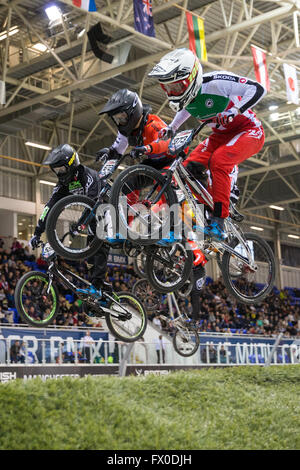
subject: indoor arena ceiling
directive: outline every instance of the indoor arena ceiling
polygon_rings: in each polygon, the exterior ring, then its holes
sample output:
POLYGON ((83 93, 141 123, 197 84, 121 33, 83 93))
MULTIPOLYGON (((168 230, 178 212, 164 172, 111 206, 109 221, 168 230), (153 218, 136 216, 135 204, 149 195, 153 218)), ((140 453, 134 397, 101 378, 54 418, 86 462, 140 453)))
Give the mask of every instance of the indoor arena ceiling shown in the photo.
MULTIPOLYGON (((42 149, 33 153, 23 144, 28 132, 41 136, 38 142, 52 147, 67 139, 81 154, 83 162, 93 166, 95 150, 110 144, 115 135, 115 130, 106 118, 97 114, 110 95, 116 90, 126 87, 139 93, 144 103, 150 104, 154 113, 158 114, 169 123, 174 115, 167 105, 164 94, 156 82, 146 76, 153 65, 167 52, 175 48, 189 46, 185 14, 186 8, 204 18, 208 61, 202 63, 205 72, 212 70, 225 70, 255 78, 250 45, 256 45, 266 51, 271 90, 255 109, 265 128, 266 144, 261 152, 240 165, 239 186, 241 190, 240 207, 251 220, 262 227, 279 223, 280 230, 300 235, 300 107, 287 101, 282 63, 292 64, 300 72, 300 54, 298 26, 300 19, 300 0, 232 0, 152 0, 155 31, 155 39, 134 31, 133 0, 95 0, 97 11, 89 13, 73 5, 72 0, 50 1, 61 9, 63 21, 50 24, 44 9, 50 4, 41 0, 0 0, 0 42, 1 62, 0 79, 6 83, 6 103, 0 106, 0 154, 4 154, 5 145, 10 138, 22 142, 24 152, 17 154, 12 151, 10 156, 29 161, 20 173, 30 175, 34 178, 51 177, 46 167, 35 168, 32 163, 42 163, 46 154, 42 149), (94 55, 86 32, 99 22, 105 35, 111 37, 110 41, 98 44, 104 54, 101 60, 94 55), (271 204, 282 207, 281 211, 270 208, 271 204)), ((0 170, 8 171, 7 161, 0 159, 0 170)), ((196 122, 191 118, 186 124, 186 128, 195 126, 196 122)))

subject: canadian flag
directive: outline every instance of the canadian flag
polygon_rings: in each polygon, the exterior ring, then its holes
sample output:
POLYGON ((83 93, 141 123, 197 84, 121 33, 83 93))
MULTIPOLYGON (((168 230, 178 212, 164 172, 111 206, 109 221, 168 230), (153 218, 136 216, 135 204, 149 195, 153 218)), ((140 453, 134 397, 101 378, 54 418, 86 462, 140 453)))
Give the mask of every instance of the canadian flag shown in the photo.
POLYGON ((288 64, 284 63, 283 66, 286 84, 287 96, 287 100, 290 101, 295 104, 299 104, 299 96, 298 88, 297 75, 296 68, 288 64))
POLYGON ((266 59, 266 55, 264 51, 259 48, 255 46, 251 46, 252 53, 254 65, 256 80, 264 86, 267 90, 268 91, 270 91, 270 85, 267 68, 266 59))

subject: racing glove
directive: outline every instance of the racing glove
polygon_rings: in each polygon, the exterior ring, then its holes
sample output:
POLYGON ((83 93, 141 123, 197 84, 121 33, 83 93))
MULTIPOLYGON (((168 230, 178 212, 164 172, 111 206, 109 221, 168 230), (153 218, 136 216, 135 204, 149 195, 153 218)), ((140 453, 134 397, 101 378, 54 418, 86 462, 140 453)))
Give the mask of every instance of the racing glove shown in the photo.
POLYGON ((30 244, 32 249, 36 249, 38 246, 40 241, 40 237, 36 235, 35 235, 30 239, 29 244, 30 244))
POLYGON ((172 127, 168 126, 166 128, 162 128, 159 132, 158 135, 159 139, 168 140, 169 138, 173 138, 175 134, 175 130, 172 127))
POLYGON ((135 148, 131 150, 130 155, 133 159, 137 158, 143 155, 148 154, 152 152, 152 148, 151 145, 147 145, 145 146, 135 147, 135 148))
POLYGON ((110 147, 111 148, 103 148, 96 152, 96 162, 105 160, 104 161, 104 163, 107 159, 111 158, 112 159, 116 159, 120 157, 121 156, 114 148, 110 147))
POLYGON ((217 127, 222 126, 222 127, 226 127, 233 119, 238 113, 239 115, 239 111, 237 108, 233 107, 228 110, 217 114, 213 120, 217 125, 217 127))

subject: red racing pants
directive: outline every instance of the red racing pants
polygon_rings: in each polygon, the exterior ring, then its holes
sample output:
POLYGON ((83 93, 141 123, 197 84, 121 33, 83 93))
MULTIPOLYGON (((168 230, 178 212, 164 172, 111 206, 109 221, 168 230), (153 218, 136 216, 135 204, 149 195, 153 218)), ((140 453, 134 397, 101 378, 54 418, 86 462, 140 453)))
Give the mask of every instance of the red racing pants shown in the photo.
POLYGON ((213 215, 217 217, 226 218, 229 214, 230 191, 231 187, 230 174, 234 167, 255 154, 262 148, 265 140, 264 131, 262 127, 246 129, 239 132, 223 133, 213 133, 204 141, 192 151, 182 165, 187 166, 191 161, 200 163, 210 170, 212 181, 212 189, 211 193, 214 201, 214 210, 213 215))

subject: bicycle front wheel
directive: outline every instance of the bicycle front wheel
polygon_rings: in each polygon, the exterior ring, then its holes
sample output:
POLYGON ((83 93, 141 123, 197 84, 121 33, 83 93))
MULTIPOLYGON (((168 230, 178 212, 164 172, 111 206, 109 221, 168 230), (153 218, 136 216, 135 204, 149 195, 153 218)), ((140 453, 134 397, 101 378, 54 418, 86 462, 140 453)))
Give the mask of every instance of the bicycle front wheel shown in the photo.
POLYGON ((147 324, 147 316, 143 305, 135 295, 125 292, 119 292, 114 295, 114 300, 109 301, 107 308, 111 311, 109 312, 105 311, 106 321, 108 327, 111 333, 118 339, 125 342, 134 342, 141 338, 145 331, 147 324))
POLYGON ((175 333, 173 337, 173 345, 176 352, 180 355, 184 357, 189 357, 195 354, 199 348, 200 342, 199 336, 196 330, 192 331, 186 328, 184 329, 179 328, 175 333))
POLYGON ((96 219, 93 210, 95 203, 92 199, 86 196, 78 195, 70 195, 58 201, 50 211, 47 218, 46 229, 47 238, 51 246, 60 257, 71 260, 79 260, 93 256, 99 249, 103 241, 97 237, 96 228, 96 219))
POLYGON ((39 271, 33 271, 25 274, 21 277, 16 286, 15 293, 15 304, 18 312, 22 319, 29 325, 37 327, 44 327, 52 323, 58 313, 59 303, 59 298, 57 289, 53 283, 49 289, 49 278, 46 274, 39 271))
MULTIPOLYGON (((254 264, 254 269, 250 268, 245 262, 228 251, 223 254, 222 263, 222 270, 224 283, 229 293, 233 295, 239 302, 246 304, 257 304, 263 301, 266 296, 270 294, 273 288, 275 280, 275 260, 274 255, 268 243, 259 236, 253 233, 245 233, 244 236, 250 249, 254 264)), ((236 238, 232 240, 231 246, 236 251, 247 259, 247 254, 243 245, 236 238)))
POLYGON ((172 210, 175 210, 176 196, 169 183, 164 189, 166 178, 160 172, 146 165, 139 164, 129 168, 120 173, 114 182, 111 191, 110 202, 116 211, 116 220, 117 226, 116 230, 125 238, 137 244, 148 245, 167 237, 172 229, 173 222, 173 218, 172 210))

